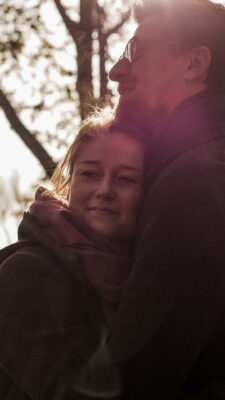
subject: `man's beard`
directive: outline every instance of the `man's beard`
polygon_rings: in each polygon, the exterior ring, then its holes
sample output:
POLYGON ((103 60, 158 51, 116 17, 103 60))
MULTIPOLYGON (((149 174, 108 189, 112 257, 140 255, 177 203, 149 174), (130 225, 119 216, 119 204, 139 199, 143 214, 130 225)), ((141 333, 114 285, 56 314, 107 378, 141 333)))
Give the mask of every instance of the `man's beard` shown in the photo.
POLYGON ((121 128, 122 131, 131 131, 131 135, 138 136, 139 140, 142 138, 145 142, 149 142, 154 134, 155 135, 165 119, 169 112, 165 106, 159 103, 155 108, 151 110, 144 101, 131 99, 132 100, 127 99, 123 101, 123 98, 121 98, 115 112, 115 120, 113 124, 117 129, 121 128))

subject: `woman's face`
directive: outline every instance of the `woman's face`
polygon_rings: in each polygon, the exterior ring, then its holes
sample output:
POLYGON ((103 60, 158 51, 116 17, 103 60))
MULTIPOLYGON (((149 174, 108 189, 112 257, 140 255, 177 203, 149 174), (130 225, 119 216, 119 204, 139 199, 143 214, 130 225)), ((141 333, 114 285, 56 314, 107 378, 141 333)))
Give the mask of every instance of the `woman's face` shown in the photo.
POLYGON ((68 197, 69 203, 69 207, 77 213, 87 224, 100 233, 111 239, 126 239, 134 234, 137 216, 142 201, 143 191, 144 147, 140 142, 123 134, 119 133, 108 134, 95 138, 84 144, 81 148, 75 163, 68 197))

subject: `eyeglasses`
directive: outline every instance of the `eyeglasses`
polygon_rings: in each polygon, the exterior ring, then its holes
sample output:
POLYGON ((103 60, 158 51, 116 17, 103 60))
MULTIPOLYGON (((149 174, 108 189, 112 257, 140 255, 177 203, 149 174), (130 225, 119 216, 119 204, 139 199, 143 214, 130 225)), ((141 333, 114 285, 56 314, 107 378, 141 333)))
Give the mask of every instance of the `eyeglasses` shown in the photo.
POLYGON ((154 39, 156 40, 141 39, 136 36, 134 36, 129 40, 121 57, 122 58, 126 58, 129 62, 131 64, 148 50, 149 50, 149 45, 158 45, 162 44, 171 45, 178 45, 178 43, 176 42, 170 42, 162 40, 160 40, 154 39))

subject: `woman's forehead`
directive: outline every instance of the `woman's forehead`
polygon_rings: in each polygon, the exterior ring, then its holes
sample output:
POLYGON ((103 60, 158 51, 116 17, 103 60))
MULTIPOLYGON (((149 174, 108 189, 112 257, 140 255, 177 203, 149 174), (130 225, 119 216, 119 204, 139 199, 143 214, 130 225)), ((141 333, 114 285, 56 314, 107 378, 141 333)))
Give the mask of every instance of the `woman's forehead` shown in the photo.
POLYGON ((144 158, 144 145, 139 141, 124 134, 120 132, 115 132, 106 134, 93 138, 86 142, 81 145, 75 164, 102 163, 110 163, 115 165, 119 163, 122 164, 126 162, 132 165, 142 165, 144 158))

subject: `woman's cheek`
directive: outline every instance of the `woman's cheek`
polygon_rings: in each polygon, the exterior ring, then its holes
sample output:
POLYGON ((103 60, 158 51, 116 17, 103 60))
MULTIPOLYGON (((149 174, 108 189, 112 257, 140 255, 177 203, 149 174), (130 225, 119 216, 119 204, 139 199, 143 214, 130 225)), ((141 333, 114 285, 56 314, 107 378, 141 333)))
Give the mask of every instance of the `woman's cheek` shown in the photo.
POLYGON ((125 207, 129 208, 131 212, 136 216, 139 211, 143 202, 143 189, 140 187, 128 194, 127 197, 126 201, 124 201, 124 203, 125 207))

